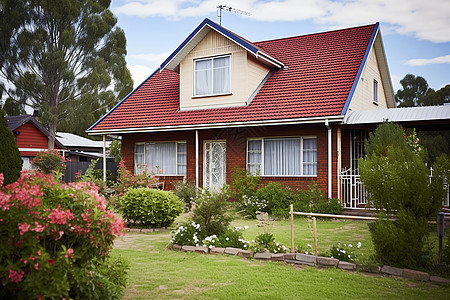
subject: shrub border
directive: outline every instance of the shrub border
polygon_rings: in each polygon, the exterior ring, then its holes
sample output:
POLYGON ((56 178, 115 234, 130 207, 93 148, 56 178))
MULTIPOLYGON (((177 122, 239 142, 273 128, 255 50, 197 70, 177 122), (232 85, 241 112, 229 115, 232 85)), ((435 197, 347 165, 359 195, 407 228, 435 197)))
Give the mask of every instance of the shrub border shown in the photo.
POLYGON ((172 249, 176 251, 201 253, 204 254, 225 254, 239 256, 244 258, 271 261, 280 261, 292 265, 304 265, 322 268, 329 268, 334 267, 348 271, 360 271, 379 274, 385 276, 391 276, 400 277, 412 280, 435 283, 433 284, 445 285, 450 284, 450 279, 430 275, 429 273, 415 270, 398 268, 386 265, 373 267, 369 268, 356 264, 339 260, 334 258, 310 255, 299 253, 281 253, 259 252, 255 253, 251 251, 242 249, 229 247, 225 248, 216 247, 209 249, 208 247, 200 246, 191 246, 187 245, 181 246, 173 243, 172 249))

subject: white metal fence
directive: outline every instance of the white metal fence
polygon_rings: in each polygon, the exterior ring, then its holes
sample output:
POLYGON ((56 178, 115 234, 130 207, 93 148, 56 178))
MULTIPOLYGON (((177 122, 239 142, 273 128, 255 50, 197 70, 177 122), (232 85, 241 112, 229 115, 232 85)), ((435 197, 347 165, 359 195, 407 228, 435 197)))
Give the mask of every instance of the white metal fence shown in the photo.
MULTIPOLYGON (((368 202, 368 193, 365 187, 360 178, 359 170, 346 169, 342 171, 339 177, 340 187, 340 193, 339 198, 343 204, 344 208, 355 209, 363 209, 367 206, 368 202)), ((442 204, 445 208, 450 206, 450 191, 448 181, 446 177, 444 180, 444 187, 447 191, 446 196, 442 204)), ((431 167, 430 172, 430 181, 433 176, 433 170, 431 167)))

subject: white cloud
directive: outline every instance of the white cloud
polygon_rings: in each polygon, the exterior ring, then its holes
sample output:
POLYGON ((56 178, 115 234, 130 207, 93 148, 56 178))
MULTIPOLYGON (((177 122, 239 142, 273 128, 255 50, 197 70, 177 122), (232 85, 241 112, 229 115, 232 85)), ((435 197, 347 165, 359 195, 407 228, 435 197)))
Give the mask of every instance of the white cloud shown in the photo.
MULTIPOLYGON (((345 27, 371 23, 379 21, 390 31, 405 35, 411 35, 419 39, 438 43, 450 41, 450 1, 445 0, 316 0, 233 0, 229 0, 226 5, 253 13, 251 18, 262 21, 293 21, 310 20, 327 28, 345 27)), ((187 17, 201 17, 215 12, 218 4, 217 0, 129 0, 125 4, 116 6, 113 10, 118 15, 122 14, 141 17, 158 16, 176 19, 187 17)))
POLYGON ((422 66, 434 64, 450 64, 450 55, 444 55, 446 56, 442 56, 428 59, 413 59, 406 61, 406 64, 413 66, 422 66))
POLYGON ((134 83, 134 87, 136 87, 139 85, 146 79, 155 71, 157 67, 153 68, 153 69, 147 66, 135 64, 134 65, 128 64, 127 65, 127 66, 131 73, 134 83))

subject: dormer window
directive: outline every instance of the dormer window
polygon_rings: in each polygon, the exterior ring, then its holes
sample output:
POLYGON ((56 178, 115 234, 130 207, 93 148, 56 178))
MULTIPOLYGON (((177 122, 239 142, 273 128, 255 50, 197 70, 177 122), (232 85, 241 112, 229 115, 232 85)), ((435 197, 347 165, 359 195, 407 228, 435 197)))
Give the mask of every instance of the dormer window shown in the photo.
POLYGON ((198 59, 194 61, 194 71, 195 75, 194 88, 194 96, 207 96, 228 94, 231 93, 230 82, 231 80, 230 75, 231 63, 230 55, 224 56, 202 59, 198 59))

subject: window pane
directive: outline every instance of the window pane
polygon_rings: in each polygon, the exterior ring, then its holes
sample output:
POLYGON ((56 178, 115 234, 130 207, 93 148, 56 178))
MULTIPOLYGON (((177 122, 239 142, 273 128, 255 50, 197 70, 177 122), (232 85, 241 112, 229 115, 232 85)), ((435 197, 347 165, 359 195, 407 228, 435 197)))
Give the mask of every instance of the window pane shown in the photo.
POLYGON ((162 170, 162 174, 175 174, 176 170, 176 143, 170 142, 166 143, 150 143, 146 144, 146 160, 148 167, 148 172, 152 171, 158 174, 160 169, 162 170))
POLYGON ((247 165, 247 168, 249 172, 255 173, 259 170, 261 170, 262 142, 262 140, 249 140, 248 143, 247 165))
POLYGON ((135 148, 136 148, 135 153, 135 173, 137 174, 141 174, 145 169, 145 160, 144 153, 145 145, 143 144, 137 144, 135 148))
POLYGON ((207 95, 212 93, 212 59, 195 61, 195 95, 207 95))
POLYGON ((374 103, 378 103, 378 81, 374 79, 373 84, 373 101, 374 103))
POLYGON ((306 175, 317 175, 317 140, 315 139, 304 139, 303 142, 303 174, 306 175))
POLYGON ((264 140, 264 175, 300 175, 300 138, 291 138, 289 139, 268 139, 264 140))
POLYGON ((222 57, 220 58, 215 58, 214 61, 214 72, 213 76, 214 80, 213 87, 213 93, 225 93, 230 92, 230 57, 222 57))
POLYGON ((186 173, 186 143, 177 143, 177 174, 180 175, 185 175, 186 173))

